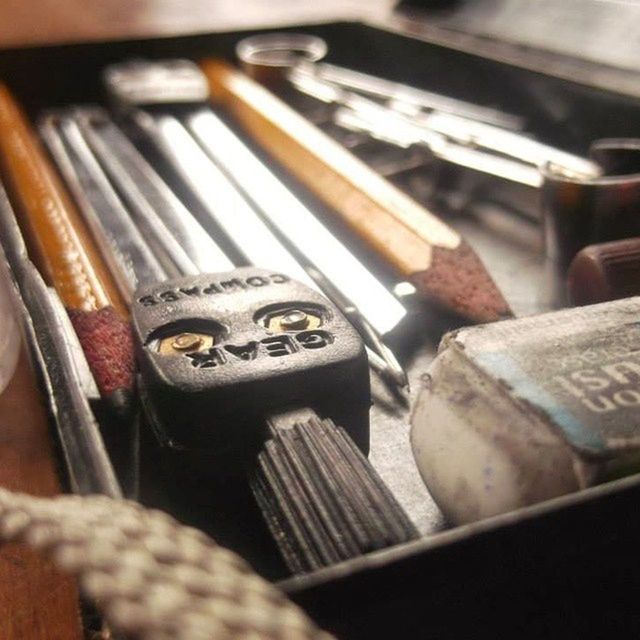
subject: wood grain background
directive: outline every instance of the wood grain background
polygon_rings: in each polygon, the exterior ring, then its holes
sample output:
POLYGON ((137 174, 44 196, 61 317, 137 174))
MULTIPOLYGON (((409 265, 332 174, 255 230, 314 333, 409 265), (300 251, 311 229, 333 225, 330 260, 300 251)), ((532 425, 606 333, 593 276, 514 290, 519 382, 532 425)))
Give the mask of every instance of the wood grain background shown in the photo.
POLYGON ((361 19, 378 17, 387 13, 396 0, 246 0, 132 0, 0 0, 0 47, 16 47, 24 45, 158 36, 236 30, 248 28, 320 22, 338 19, 361 19))
MULTIPOLYGON (((0 639, 6 640, 79 640, 82 636, 80 626, 76 587, 74 581, 58 572, 51 563, 22 545, 12 544, 0 546, 0 639)), ((27 357, 22 353, 16 371, 8 387, 0 396, 0 486, 34 495, 49 496, 60 492, 46 410, 27 357)))

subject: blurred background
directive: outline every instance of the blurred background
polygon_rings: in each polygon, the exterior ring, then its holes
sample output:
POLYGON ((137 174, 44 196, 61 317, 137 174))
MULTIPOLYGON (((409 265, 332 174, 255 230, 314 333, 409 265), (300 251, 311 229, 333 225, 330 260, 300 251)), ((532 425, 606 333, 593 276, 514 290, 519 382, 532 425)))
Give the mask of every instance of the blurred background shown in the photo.
POLYGON ((91 2, 84 0, 1 0, 0 5, 0 47, 13 47, 22 45, 180 34, 239 29, 342 19, 373 18, 385 15, 394 4, 394 0, 296 0, 187 0, 103 0, 91 2))

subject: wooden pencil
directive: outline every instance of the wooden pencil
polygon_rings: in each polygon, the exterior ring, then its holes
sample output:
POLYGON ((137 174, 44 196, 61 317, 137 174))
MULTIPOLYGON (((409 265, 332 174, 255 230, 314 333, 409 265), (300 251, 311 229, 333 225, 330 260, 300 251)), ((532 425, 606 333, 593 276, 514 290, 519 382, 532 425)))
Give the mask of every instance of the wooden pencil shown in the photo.
POLYGON ((511 315, 510 309, 490 275, 473 249, 458 233, 425 208, 385 180, 265 88, 227 63, 219 60, 203 60, 200 65, 208 79, 212 99, 232 114, 251 137, 320 200, 338 214, 344 222, 402 277, 412 282, 421 294, 472 321, 487 322, 511 315))
POLYGON ((55 287, 70 316, 103 399, 117 416, 129 416, 133 401, 135 373, 133 344, 126 306, 89 231, 38 140, 26 116, 7 87, 0 83, 0 170, 32 259, 49 285, 55 287))

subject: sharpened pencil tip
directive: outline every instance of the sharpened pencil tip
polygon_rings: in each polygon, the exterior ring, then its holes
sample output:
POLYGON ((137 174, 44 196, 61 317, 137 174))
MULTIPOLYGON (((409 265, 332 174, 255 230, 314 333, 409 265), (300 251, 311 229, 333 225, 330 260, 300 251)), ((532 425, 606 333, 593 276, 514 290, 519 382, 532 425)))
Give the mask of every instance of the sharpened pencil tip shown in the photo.
MULTIPOLYGON (((88 311, 68 309, 67 310, 102 398, 108 398, 116 392, 128 390, 133 394, 135 383, 135 358, 132 333, 129 323, 119 316, 113 307, 108 306, 98 310, 88 311)), ((119 393, 117 403, 124 400, 119 393)))
POLYGON ((457 248, 452 250, 434 247, 431 266, 426 270, 412 275, 411 281, 423 295, 435 301, 465 318, 474 322, 490 322, 510 317, 513 315, 505 299, 478 256, 464 240, 457 248))

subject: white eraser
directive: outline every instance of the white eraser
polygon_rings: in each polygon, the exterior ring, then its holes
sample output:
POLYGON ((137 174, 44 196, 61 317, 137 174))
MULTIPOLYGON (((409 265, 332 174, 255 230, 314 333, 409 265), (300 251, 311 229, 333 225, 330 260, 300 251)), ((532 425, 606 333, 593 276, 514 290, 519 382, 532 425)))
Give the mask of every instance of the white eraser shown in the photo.
POLYGON ((640 468, 640 298, 629 299, 459 330, 444 337, 438 355, 429 369, 429 380, 419 396, 412 415, 411 442, 416 463, 427 486, 447 518, 453 523, 469 522, 511 510, 586 487, 616 475, 640 468))

